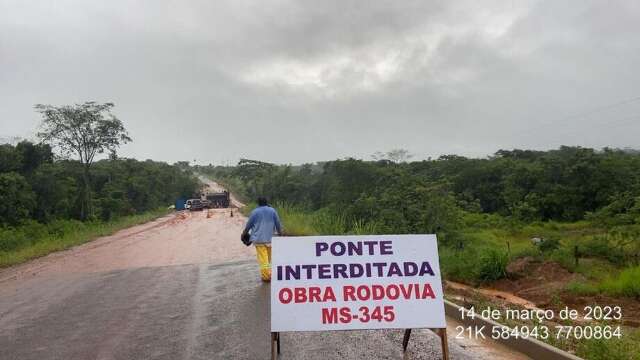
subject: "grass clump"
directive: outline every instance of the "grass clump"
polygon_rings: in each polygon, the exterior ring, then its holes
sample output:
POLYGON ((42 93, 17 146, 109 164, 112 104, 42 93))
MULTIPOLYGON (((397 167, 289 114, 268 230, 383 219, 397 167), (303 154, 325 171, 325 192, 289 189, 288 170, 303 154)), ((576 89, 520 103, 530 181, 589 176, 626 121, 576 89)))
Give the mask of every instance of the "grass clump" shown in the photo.
POLYGON ((574 281, 566 285, 565 289, 570 292, 577 295, 586 296, 594 295, 599 293, 598 286, 593 284, 579 281, 574 281))
POLYGON ((478 267, 478 280, 485 282, 495 281, 506 277, 506 268, 509 262, 507 254, 495 249, 489 249, 480 255, 480 263, 478 267))
POLYGON ((576 355, 589 360, 640 360, 640 330, 636 329, 625 329, 621 338, 603 339, 581 339, 576 345, 576 355))
POLYGON ((605 279, 600 285, 601 291, 608 295, 615 296, 625 296, 640 299, 640 266, 624 269, 616 276, 605 279))

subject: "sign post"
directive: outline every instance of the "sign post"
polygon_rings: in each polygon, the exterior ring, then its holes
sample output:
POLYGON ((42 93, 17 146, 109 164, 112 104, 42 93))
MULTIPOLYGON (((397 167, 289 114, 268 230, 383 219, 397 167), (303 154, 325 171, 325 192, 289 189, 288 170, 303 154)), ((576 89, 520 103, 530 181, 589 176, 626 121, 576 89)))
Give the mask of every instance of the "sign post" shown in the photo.
POLYGON ((280 332, 295 331, 318 331, 376 329, 404 329, 403 350, 407 349, 412 329, 421 328, 434 329, 441 339, 444 359, 448 359, 443 293, 436 239, 436 235, 377 235, 373 236, 339 236, 277 237, 272 240, 271 327, 272 337, 272 358, 276 358, 280 351, 280 332))

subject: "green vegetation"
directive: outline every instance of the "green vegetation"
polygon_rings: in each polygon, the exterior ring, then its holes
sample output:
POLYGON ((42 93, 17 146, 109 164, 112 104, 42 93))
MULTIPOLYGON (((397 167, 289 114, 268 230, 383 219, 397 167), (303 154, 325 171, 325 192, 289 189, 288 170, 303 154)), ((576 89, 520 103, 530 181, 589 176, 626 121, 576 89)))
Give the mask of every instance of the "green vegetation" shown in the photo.
POLYGON ((173 204, 176 198, 189 196, 193 194, 199 185, 192 173, 177 166, 159 162, 115 158, 105 159, 95 162, 91 168, 89 188, 91 193, 91 211, 83 214, 83 210, 88 208, 83 204, 85 195, 81 190, 84 177, 83 165, 73 160, 55 160, 51 148, 45 144, 34 144, 25 140, 15 146, 7 144, 0 145, 0 187, 0 226, 18 226, 30 220, 47 223, 57 220, 72 219, 91 221, 99 220, 108 221, 119 217, 137 214, 173 204))
POLYGON ((17 227, 8 227, 0 228, 0 268, 16 264, 57 251, 66 249, 92 240, 98 237, 112 234, 119 230, 135 225, 147 222, 164 215, 170 211, 166 208, 162 208, 135 215, 121 217, 107 222, 99 221, 82 222, 77 220, 57 220, 44 224, 33 221, 28 221, 17 227))
POLYGON ((0 145, 0 205, 0 266, 6 266, 78 244, 127 226, 151 219, 162 213, 158 208, 166 209, 179 197, 186 197, 194 193, 199 184, 191 173, 173 165, 148 160, 143 162, 131 159, 110 158, 93 163, 90 176, 91 207, 83 205, 84 193, 78 189, 82 187, 84 172, 80 163, 72 160, 55 160, 50 146, 23 141, 14 146, 8 144, 0 145), (92 209, 88 212, 83 213, 84 209, 92 209))
POLYGON ((579 281, 570 282, 566 287, 567 290, 577 295, 594 295, 600 292, 597 286, 591 283, 587 283, 579 281))
MULTIPOLYGON (((502 150, 487 159, 473 159, 451 155, 432 160, 406 162, 407 152, 394 151, 384 154, 377 153, 372 161, 346 159, 298 166, 280 165, 245 159, 231 167, 197 166, 198 171, 226 184, 246 199, 265 195, 279 208, 288 234, 411 233, 438 233, 442 269, 447 278, 472 284, 493 281, 508 275, 506 268, 509 262, 522 257, 530 257, 539 261, 554 261, 571 271, 583 274, 588 283, 570 285, 571 291, 586 292, 590 282, 598 284, 622 271, 640 263, 640 155, 636 152, 610 149, 596 150, 577 147, 563 147, 552 151, 502 150)), ((614 285, 592 287, 600 292, 629 296, 629 291, 614 291, 614 285)))
POLYGON ((131 141, 121 121, 111 114, 112 104, 87 103, 57 107, 37 104, 36 108, 43 116, 40 136, 43 142, 22 141, 16 144, 0 144, 0 266, 5 266, 71 246, 130 225, 154 218, 180 197, 188 197, 195 193, 200 184, 188 167, 181 163, 171 165, 161 162, 117 158, 116 151, 120 144, 131 141), (96 161, 98 154, 109 152, 108 158, 96 161), (59 150, 62 157, 55 156, 52 146, 59 150), (76 156, 78 160, 71 160, 66 156, 76 156))
POLYGON ((114 103, 108 103, 100 104, 92 101, 74 105, 55 106, 38 104, 34 107, 42 116, 41 131, 38 135, 45 142, 56 147, 65 155, 76 155, 81 165, 82 182, 79 188, 80 218, 84 220, 90 217, 92 207, 90 173, 91 168, 97 155, 108 151, 114 158, 119 145, 132 141, 121 121, 111 113, 114 103))
POLYGON ((636 360, 640 359, 640 330, 636 329, 628 329, 622 338, 618 339, 591 339, 578 341, 576 345, 576 355, 591 360, 636 360))
MULTIPOLYGON (((349 221, 344 215, 335 215, 325 209, 313 211, 298 205, 294 205, 287 203, 280 202, 273 205, 277 210, 284 226, 284 235, 289 236, 330 235, 340 234, 361 235, 377 233, 377 223, 366 223, 359 221, 349 221)), ((255 208, 255 204, 251 203, 243 211, 248 214, 251 209, 255 208)))
MULTIPOLYGON (((445 278, 469 284, 490 286, 491 282, 507 277, 527 276, 527 272, 509 273, 510 264, 535 263, 555 269, 567 279, 577 279, 567 285, 565 290, 556 289, 548 294, 549 301, 557 308, 563 307, 563 295, 592 297, 584 300, 590 304, 597 303, 600 294, 629 301, 640 297, 640 155, 636 152, 607 149, 600 151, 576 147, 564 147, 551 151, 501 151, 486 159, 472 159, 456 156, 444 156, 434 160, 404 162, 407 153, 377 154, 374 161, 347 159, 299 166, 279 165, 244 159, 235 167, 197 167, 198 171, 226 184, 249 199, 262 195, 270 198, 279 211, 287 235, 341 234, 438 233, 441 266, 445 278)), ((597 340, 548 338, 550 343, 589 359, 635 359, 640 353, 640 330, 624 327, 623 339, 597 340)), ((638 314, 624 314, 634 320, 638 314)))
MULTIPOLYGON (((263 194, 274 200, 297 204, 308 204, 313 210, 325 207, 341 208, 347 215, 357 217, 374 217, 390 220, 393 215, 381 213, 379 208, 390 205, 397 211, 422 198, 445 207, 449 207, 451 198, 457 209, 473 213, 495 214, 525 222, 554 220, 566 222, 586 219, 608 226, 637 224, 640 220, 640 154, 607 148, 601 151, 578 147, 562 147, 552 151, 502 150, 487 159, 473 159, 452 155, 443 156, 437 159, 411 162, 396 162, 379 157, 376 161, 349 159, 297 166, 279 165, 244 159, 236 167, 196 167, 201 171, 234 186, 234 190, 250 198, 263 194), (377 202, 373 209, 368 205, 377 202)), ((408 207, 395 228, 419 226, 420 219, 403 219, 411 214, 408 207)))
POLYGON ((506 253, 491 249, 481 254, 478 270, 478 278, 483 281, 494 281, 506 277, 506 267, 508 263, 508 257, 506 253))
POLYGON ((640 266, 632 268, 625 269, 616 276, 609 278, 603 281, 600 286, 603 292, 615 296, 623 296, 634 297, 640 300, 640 266))
POLYGON ((573 282, 567 285, 567 290, 579 295, 593 295, 601 293, 614 297, 619 296, 623 296, 633 298, 640 300, 640 266, 623 269, 613 275, 608 273, 607 277, 602 280, 594 282, 573 282))
MULTIPOLYGON (((546 339, 539 339, 553 346, 573 353, 582 358, 590 360, 607 360, 611 359, 630 360, 640 360, 640 329, 627 327, 622 327, 622 336, 619 338, 613 337, 609 339, 582 338, 570 337, 567 339, 564 335, 558 338, 555 336, 550 336, 546 339)), ((553 333, 556 325, 586 325, 583 323, 572 324, 568 322, 560 324, 555 322, 541 321, 536 320, 510 319, 503 318, 499 321, 504 325, 512 327, 525 325, 531 328, 542 325, 548 326, 553 333)), ((466 298, 466 301, 477 309, 484 309, 489 308, 502 310, 503 314, 505 309, 503 302, 496 299, 492 299, 476 294, 466 298)), ((509 305, 509 309, 525 310, 525 308, 519 306, 509 305)), ((613 325, 610 323, 601 323, 601 325, 613 325)), ((592 323, 593 326, 598 325, 598 323, 592 323)))

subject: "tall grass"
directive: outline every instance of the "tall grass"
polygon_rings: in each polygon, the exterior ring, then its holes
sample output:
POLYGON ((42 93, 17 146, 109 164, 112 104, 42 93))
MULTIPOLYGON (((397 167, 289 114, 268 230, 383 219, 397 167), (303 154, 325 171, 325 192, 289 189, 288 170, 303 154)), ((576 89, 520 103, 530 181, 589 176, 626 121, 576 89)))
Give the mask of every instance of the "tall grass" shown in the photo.
MULTIPOLYGON (((289 236, 333 235, 343 235, 347 234, 360 235, 367 235, 376 234, 379 227, 379 224, 349 219, 343 214, 337 214, 332 212, 328 209, 322 209, 313 211, 304 206, 281 202, 278 202, 273 205, 277 210, 283 225, 284 235, 289 236)), ((247 212, 256 206, 248 206, 247 212)))
POLYGON ((45 224, 34 222, 28 222, 21 226, 12 228, 0 228, 0 268, 17 264, 61 250, 90 241, 98 237, 112 234, 119 230, 138 224, 146 222, 167 214, 169 210, 162 208, 140 214, 118 218, 108 222, 82 222, 75 220, 60 220, 45 224))
MULTIPOLYGON (((506 252, 501 250, 504 243, 503 237, 487 231, 480 231, 470 236, 473 244, 461 251, 445 246, 440 246, 440 261, 447 278, 468 283, 478 283, 500 279, 506 276, 506 267, 508 260, 506 252)), ((327 209, 312 211, 304 206, 286 203, 277 203, 273 206, 278 211, 283 227, 285 236, 336 235, 371 235, 379 233, 379 225, 374 222, 366 222, 359 220, 352 220, 341 214, 336 214, 327 209)))
POLYGON ((622 271, 616 276, 605 279, 600 285, 600 289, 606 294, 614 296, 621 296, 632 297, 640 299, 640 266, 628 268, 622 271))
POLYGON ((444 277, 449 280, 467 283, 477 283, 477 253, 469 248, 461 250, 451 249, 453 248, 439 246, 439 251, 440 263, 444 277))
POLYGON ((468 247, 462 250, 458 250, 447 247, 439 246, 440 263, 446 279, 476 285, 501 279, 507 277, 506 267, 508 263, 508 257, 506 253, 499 249, 490 247, 482 248, 468 247))
POLYGON ((506 253, 493 249, 489 249, 481 254, 477 277, 479 281, 489 282, 501 279, 507 276, 506 269, 508 262, 508 257, 506 253))
POLYGON ((595 283, 591 282, 581 282, 579 281, 573 282, 567 285, 566 289, 571 292, 578 295, 593 295, 601 293, 611 296, 622 296, 640 299, 640 266, 637 266, 624 269, 617 274, 612 276, 610 275, 600 281, 595 283))
MULTIPOLYGON (((585 222, 570 223, 542 222, 510 227, 504 224, 505 220, 497 216, 492 216, 487 219, 493 225, 498 224, 498 227, 482 227, 485 217, 467 218, 468 227, 462 230, 465 245, 462 249, 443 245, 439 246, 440 260, 444 275, 448 279, 476 285, 501 279, 507 276, 506 267, 511 259, 527 256, 542 260, 556 261, 571 271, 580 272, 590 279, 590 283, 571 283, 566 288, 577 294, 605 293, 614 296, 640 296, 640 270, 624 270, 615 277, 608 277, 601 275, 619 271, 611 264, 598 258, 596 253, 596 258, 582 258, 578 266, 574 265, 573 244, 584 244, 585 240, 596 238, 603 230, 591 227, 585 222), (531 237, 541 237, 547 240, 552 246, 546 249, 532 244, 531 237)), ((379 234, 380 227, 374 222, 366 222, 350 219, 342 214, 333 212, 326 208, 314 211, 305 206, 281 202, 273 205, 278 211, 282 221, 285 235, 292 236, 363 234, 379 234)), ((248 213, 254 206, 250 206, 242 211, 248 213)))

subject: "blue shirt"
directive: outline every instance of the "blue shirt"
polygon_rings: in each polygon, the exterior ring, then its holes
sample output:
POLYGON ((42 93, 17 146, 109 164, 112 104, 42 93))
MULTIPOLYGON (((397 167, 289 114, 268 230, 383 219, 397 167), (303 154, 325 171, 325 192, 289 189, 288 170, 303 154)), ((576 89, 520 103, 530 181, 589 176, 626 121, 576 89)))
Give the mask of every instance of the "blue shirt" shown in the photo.
POLYGON ((259 206, 251 212, 249 219, 245 227, 245 230, 250 231, 250 239, 252 243, 265 244, 270 243, 275 229, 279 234, 281 231, 281 223, 276 210, 269 206, 259 206))

